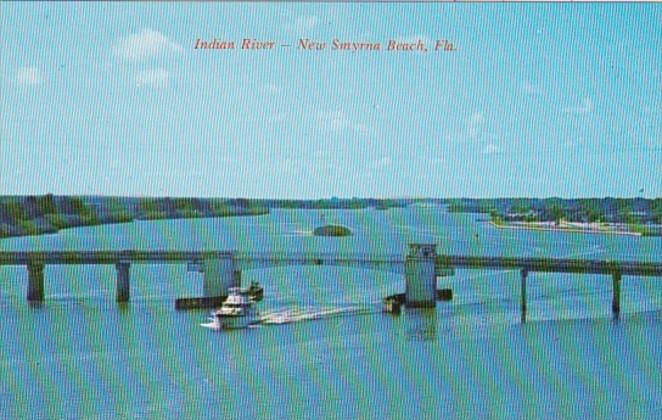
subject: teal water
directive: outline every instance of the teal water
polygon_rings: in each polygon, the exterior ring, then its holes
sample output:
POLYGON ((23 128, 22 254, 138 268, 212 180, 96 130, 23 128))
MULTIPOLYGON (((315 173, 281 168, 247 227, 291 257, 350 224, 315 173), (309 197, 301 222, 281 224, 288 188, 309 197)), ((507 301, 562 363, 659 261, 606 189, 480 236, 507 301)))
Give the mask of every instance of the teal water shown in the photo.
MULTIPOLYGON (((261 281, 267 294, 258 309, 271 321, 247 330, 217 332, 201 327, 209 315, 207 310, 180 312, 174 310, 174 298, 202 294, 202 275, 186 271, 185 265, 133 265, 131 269, 131 303, 120 307, 115 303, 115 269, 111 266, 46 266, 46 302, 34 307, 25 302, 27 275, 25 267, 1 267, 0 277, 0 418, 153 418, 191 417, 246 418, 410 418, 483 417, 661 418, 662 409, 662 279, 624 276, 622 284, 622 315, 616 322, 611 316, 611 279, 605 276, 533 273, 529 276, 527 324, 520 322, 518 271, 458 270, 453 277, 439 279, 439 287, 452 287, 455 300, 438 304, 435 310, 407 310, 400 316, 383 315, 379 302, 384 295, 404 291, 404 278, 392 273, 340 267, 283 267, 243 272, 243 282, 261 281)), ((411 208, 382 211, 314 211, 278 210, 260 217, 143 222, 66 230, 56 235, 1 240, 0 250, 129 249, 229 249, 276 252, 305 250, 404 254, 409 241, 436 242, 440 253, 623 259, 662 262, 662 238, 499 230, 479 221, 478 215, 448 214, 437 208, 411 208), (349 225, 356 235, 346 238, 319 238, 308 233, 323 220, 349 225)))

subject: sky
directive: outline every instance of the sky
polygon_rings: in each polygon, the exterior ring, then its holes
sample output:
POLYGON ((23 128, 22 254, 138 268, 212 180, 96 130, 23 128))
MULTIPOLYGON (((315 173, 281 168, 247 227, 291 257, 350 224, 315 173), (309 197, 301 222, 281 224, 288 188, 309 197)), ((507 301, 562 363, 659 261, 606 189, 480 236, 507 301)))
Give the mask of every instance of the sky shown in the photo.
POLYGON ((658 4, 428 4, 156 3, 1 3, 0 8, 0 194, 97 194, 108 195, 285 198, 360 197, 547 197, 662 196, 662 9, 658 4), (450 53, 307 51, 296 48, 300 38, 330 43, 335 38, 343 41, 400 42, 421 40, 431 50, 437 38, 451 41, 457 50, 450 53), (247 38, 276 42, 273 51, 221 51, 193 49, 198 38, 240 41, 247 38))

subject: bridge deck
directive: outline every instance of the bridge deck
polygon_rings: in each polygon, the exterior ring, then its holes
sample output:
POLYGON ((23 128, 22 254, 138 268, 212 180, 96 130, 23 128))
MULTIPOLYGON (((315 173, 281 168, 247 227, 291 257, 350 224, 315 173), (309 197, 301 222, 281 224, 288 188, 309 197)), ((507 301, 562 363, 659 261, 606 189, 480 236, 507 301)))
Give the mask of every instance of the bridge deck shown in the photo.
POLYGON ((144 263, 179 263, 210 258, 229 258, 233 256, 233 252, 222 251, 130 251, 54 251, 44 252, 40 251, 16 252, 0 252, 0 265, 22 265, 30 263, 53 264, 115 264, 121 262, 144 263))
POLYGON ((618 272, 624 275, 645 276, 662 276, 662 263, 626 261, 571 259, 537 258, 515 257, 498 257, 445 255, 437 257, 437 265, 459 268, 488 269, 525 269, 531 272, 552 272, 575 273, 604 274, 612 274, 618 272))
MULTIPOLYGON (((141 263, 181 263, 193 261, 202 261, 206 259, 233 258, 242 265, 257 266, 292 264, 345 265, 401 265, 406 261, 401 255, 342 254, 334 253, 282 253, 215 251, 146 251, 126 250, 124 251, 54 251, 44 252, 36 251, 0 252, 0 265, 53 264, 116 264, 120 262, 141 263)), ((531 272, 553 272, 607 274, 619 272, 624 275, 647 276, 662 276, 662 263, 626 261, 513 257, 442 255, 437 257, 436 264, 437 268, 499 269, 525 269, 531 272)))

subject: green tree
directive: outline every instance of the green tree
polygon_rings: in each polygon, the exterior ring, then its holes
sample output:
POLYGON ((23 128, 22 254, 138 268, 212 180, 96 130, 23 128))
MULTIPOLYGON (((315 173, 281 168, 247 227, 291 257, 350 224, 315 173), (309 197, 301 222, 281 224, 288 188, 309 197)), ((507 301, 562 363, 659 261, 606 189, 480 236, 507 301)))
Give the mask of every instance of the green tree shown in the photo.
POLYGON ((42 197, 39 197, 36 199, 37 205, 41 214, 53 214, 57 213, 57 209, 55 203, 54 198, 52 194, 48 194, 42 197))
POLYGON ((563 207, 559 204, 553 204, 550 208, 550 213, 557 227, 560 223, 561 219, 563 219, 565 215, 565 211, 563 207))
POLYGON ((581 211, 583 212, 589 222, 600 222, 603 218, 603 212, 599 204, 596 200, 590 199, 582 200, 580 204, 581 211))
POLYGON ((7 201, 3 204, 4 208, 4 213, 8 219, 7 221, 15 224, 19 220, 27 219, 27 215, 23 206, 17 201, 11 200, 12 201, 7 201))

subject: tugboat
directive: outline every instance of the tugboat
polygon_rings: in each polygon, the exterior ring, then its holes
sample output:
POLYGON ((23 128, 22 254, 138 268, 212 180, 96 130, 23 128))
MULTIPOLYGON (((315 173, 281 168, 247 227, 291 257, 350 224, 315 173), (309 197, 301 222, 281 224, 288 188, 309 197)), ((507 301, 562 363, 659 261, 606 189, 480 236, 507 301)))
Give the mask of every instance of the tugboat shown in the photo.
POLYGON ((252 281, 249 288, 248 288, 246 292, 250 300, 255 301, 261 301, 263 298, 264 294, 264 290, 262 286, 256 281, 252 281))
POLYGON ((213 312, 213 319, 211 324, 204 324, 216 329, 226 329, 245 328, 258 321, 258 313, 253 300, 251 300, 246 292, 242 292, 238 287, 229 288, 229 295, 223 303, 220 309, 213 312))

